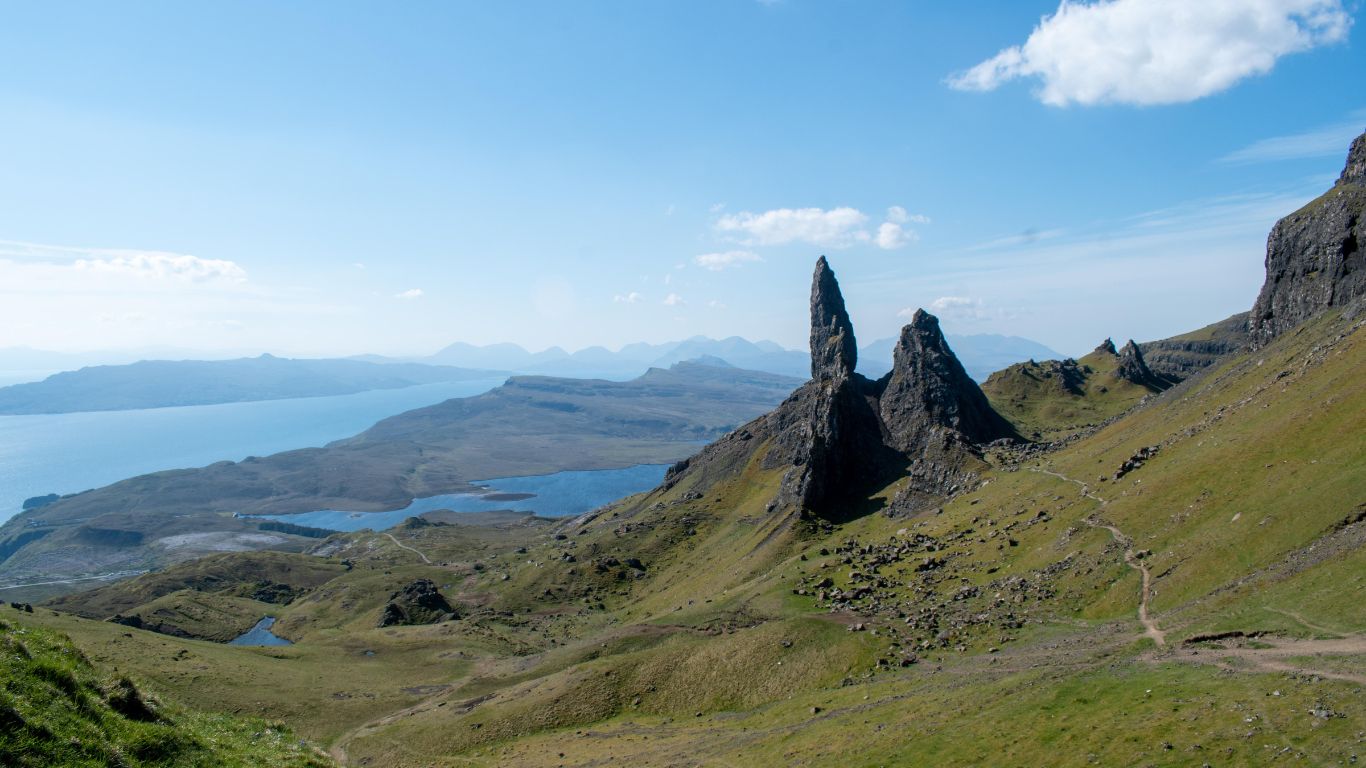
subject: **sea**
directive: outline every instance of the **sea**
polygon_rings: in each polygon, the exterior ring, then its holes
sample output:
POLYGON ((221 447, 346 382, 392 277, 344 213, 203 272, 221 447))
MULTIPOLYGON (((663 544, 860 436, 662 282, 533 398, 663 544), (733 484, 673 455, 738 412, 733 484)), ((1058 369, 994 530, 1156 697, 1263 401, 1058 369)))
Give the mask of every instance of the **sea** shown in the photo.
POLYGON ((336 396, 136 410, 40 415, 0 416, 0 524, 19 512, 25 499, 52 493, 68 494, 98 487, 141 474, 169 469, 198 467, 224 460, 236 461, 298 448, 320 446, 361 432, 383 418, 450 399, 481 394, 503 383, 504 377, 448 382, 336 396))

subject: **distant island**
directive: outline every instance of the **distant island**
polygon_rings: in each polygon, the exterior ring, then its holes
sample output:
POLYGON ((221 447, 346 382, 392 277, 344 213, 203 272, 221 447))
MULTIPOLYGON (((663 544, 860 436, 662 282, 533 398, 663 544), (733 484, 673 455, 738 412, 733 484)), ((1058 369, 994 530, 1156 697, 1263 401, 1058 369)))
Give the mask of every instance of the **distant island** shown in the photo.
POLYGON ((341 395, 495 376, 496 372, 425 364, 385 364, 343 359, 288 359, 265 354, 257 357, 217 361, 145 361, 124 365, 95 366, 52 375, 41 381, 0 387, 0 414, 9 415, 125 410, 341 395))

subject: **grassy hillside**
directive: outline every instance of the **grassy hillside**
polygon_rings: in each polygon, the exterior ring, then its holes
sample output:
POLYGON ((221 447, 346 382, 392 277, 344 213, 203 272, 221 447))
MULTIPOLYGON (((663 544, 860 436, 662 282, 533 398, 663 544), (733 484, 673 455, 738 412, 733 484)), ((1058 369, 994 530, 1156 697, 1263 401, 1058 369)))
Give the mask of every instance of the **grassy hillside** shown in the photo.
POLYGON ((0 619, 0 676, 4 681, 0 704, 0 765, 50 768, 60 766, 327 766, 332 762, 296 739, 282 723, 201 713, 157 700, 122 675, 101 673, 63 636, 27 623, 0 619))
POLYGON ((1052 439, 1070 434, 1081 428, 1097 425, 1132 408, 1145 397, 1156 393, 1158 389, 1126 380, 1116 374, 1120 357, 1101 348, 1075 361, 1031 361, 1014 365, 992 374, 981 387, 992 406, 1012 423, 1020 434, 1038 440, 1052 439))
MULTIPOLYGON (((801 519, 769 505, 786 467, 767 465, 768 447, 740 442, 715 468, 556 526, 434 526, 338 536, 317 544, 314 552, 352 566, 274 611, 288 648, 246 649, 164 636, 40 609, 33 620, 71 634, 92 658, 117 664, 186 702, 282 719, 351 764, 422 765, 731 765, 1262 765, 1274 758, 1323 765, 1349 764, 1366 729, 1366 506, 1366 340, 1360 321, 1329 313, 1254 353, 1238 355, 1049 452, 994 452, 979 484, 909 519, 876 512, 836 525, 801 519), (379 628, 376 621, 389 594, 419 577, 433 580, 463 618, 429 626, 379 628)), ((898 482, 877 494, 884 500, 897 496, 898 482)), ((1107 373, 1091 364, 1093 387, 1107 373)))

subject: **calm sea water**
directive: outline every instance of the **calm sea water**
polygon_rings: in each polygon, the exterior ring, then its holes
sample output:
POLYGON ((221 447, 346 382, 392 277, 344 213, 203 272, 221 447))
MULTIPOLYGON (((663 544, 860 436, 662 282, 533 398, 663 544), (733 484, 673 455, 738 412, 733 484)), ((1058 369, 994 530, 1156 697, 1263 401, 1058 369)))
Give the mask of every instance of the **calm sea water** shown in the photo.
POLYGON ((221 460, 235 460, 299 448, 317 446, 358 433, 384 417, 449 399, 479 394, 503 383, 503 377, 461 382, 449 382, 339 396, 141 410, 47 415, 0 416, 0 523, 19 512, 24 499, 50 493, 75 493, 141 474, 168 469, 203 466, 221 460))
POLYGON ((581 514, 614 500, 653 488, 661 482, 669 465, 637 465, 629 468, 610 470, 569 471, 545 475, 512 477, 475 481, 495 493, 535 494, 529 498, 514 501, 489 499, 479 494, 449 494, 417 499, 404 509, 385 512, 354 512, 330 510, 280 515, 264 515, 260 517, 329 530, 350 532, 367 528, 382 531, 399 524, 409 517, 444 509, 460 512, 476 512, 506 510, 529 512, 546 517, 561 517, 581 514))

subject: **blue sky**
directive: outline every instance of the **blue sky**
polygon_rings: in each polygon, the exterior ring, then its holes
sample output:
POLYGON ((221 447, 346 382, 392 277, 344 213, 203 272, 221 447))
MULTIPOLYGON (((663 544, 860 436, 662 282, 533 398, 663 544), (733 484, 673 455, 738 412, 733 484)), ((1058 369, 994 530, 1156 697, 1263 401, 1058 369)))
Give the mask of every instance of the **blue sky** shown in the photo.
POLYGON ((1120 0, 1098 4, 1034 2, 687 2, 313 3, 0 3, 0 345, 72 350, 158 346, 291 354, 426 353, 453 341, 568 347, 736 334, 801 347, 806 335, 806 293, 814 257, 825 252, 841 278, 861 340, 892 336, 916 306, 938 313, 951 333, 1019 333, 1075 355, 1105 337, 1151 339, 1192 329, 1249 307, 1261 281, 1265 235, 1272 223, 1333 183, 1351 138, 1366 128, 1360 4, 1352 0, 1120 0))

